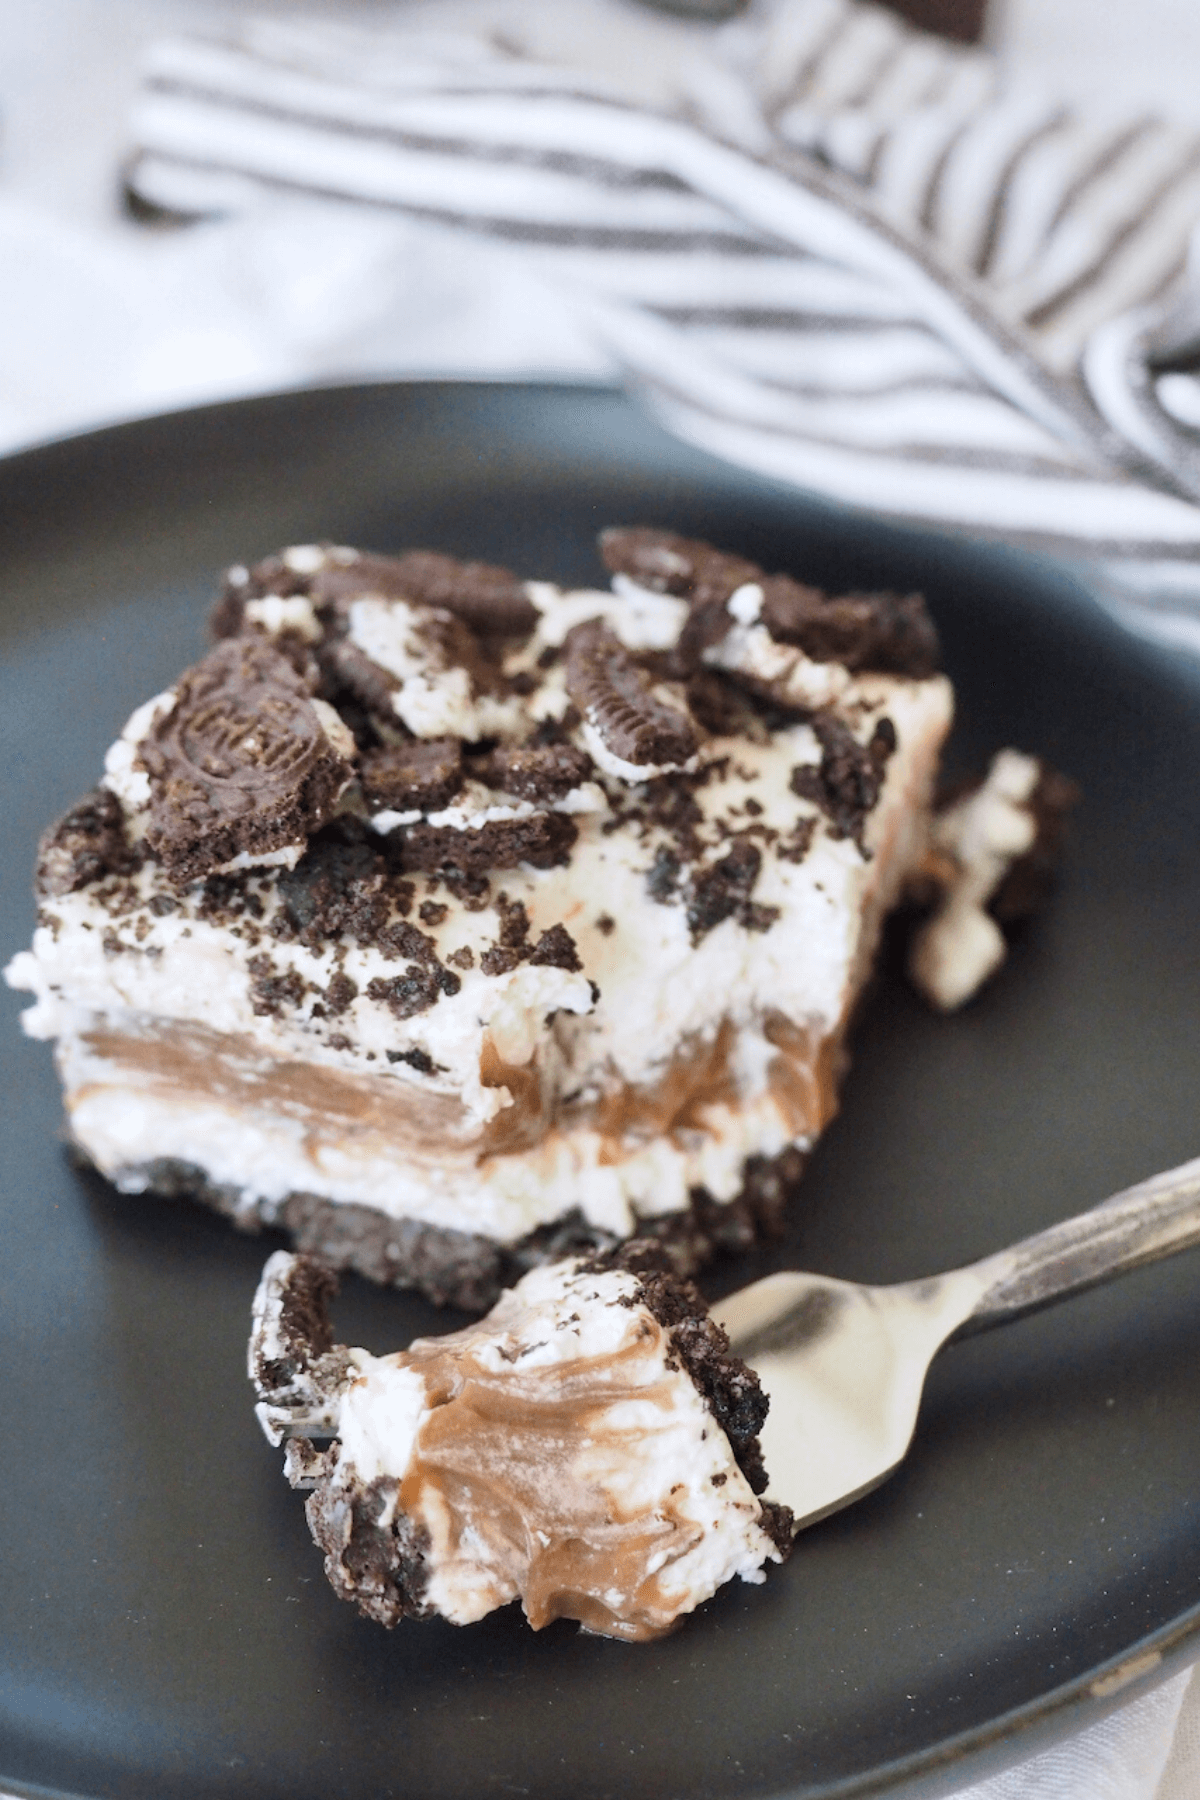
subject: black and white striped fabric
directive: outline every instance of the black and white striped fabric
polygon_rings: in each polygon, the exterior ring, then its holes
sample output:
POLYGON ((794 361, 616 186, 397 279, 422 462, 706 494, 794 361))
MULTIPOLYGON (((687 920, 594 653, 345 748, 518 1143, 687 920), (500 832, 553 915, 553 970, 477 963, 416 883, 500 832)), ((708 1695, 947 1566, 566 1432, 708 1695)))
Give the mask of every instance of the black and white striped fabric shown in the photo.
POLYGON ((1200 649, 1200 430, 1200 391, 1188 372, 1200 358, 1200 305, 1187 280, 1189 238, 1200 213, 1200 137, 1152 119, 1086 118, 1046 96, 1010 87, 987 55, 946 45, 857 0, 760 0, 677 71, 669 104, 639 105, 613 84, 527 56, 510 35, 365 31, 337 25, 248 22, 234 41, 171 40, 154 48, 136 110, 129 187, 143 203, 189 215, 241 209, 270 189, 300 190, 456 227, 518 247, 562 288, 669 428, 706 449, 769 475, 878 512, 1029 542, 1088 562, 1097 584, 1134 626, 1200 649))

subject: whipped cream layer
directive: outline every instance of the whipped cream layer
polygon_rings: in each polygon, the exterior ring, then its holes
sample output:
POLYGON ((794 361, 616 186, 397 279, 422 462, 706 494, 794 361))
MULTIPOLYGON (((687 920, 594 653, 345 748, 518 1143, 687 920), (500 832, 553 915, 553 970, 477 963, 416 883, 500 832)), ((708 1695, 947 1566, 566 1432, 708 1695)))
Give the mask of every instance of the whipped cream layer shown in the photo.
POLYGON ((512 1244, 570 1214, 601 1233, 627 1237, 643 1219, 685 1213, 699 1191, 720 1206, 740 1195, 748 1162, 810 1146, 834 1109, 845 1025, 870 966, 882 919, 927 851, 931 790, 953 702, 911 602, 876 595, 837 601, 680 539, 692 587, 659 555, 667 534, 626 533, 612 555, 613 591, 567 591, 423 552, 392 560, 308 545, 229 579, 211 656, 135 714, 109 755, 105 780, 43 843, 39 929, 7 978, 36 997, 24 1028, 56 1043, 73 1135, 101 1170, 129 1190, 159 1185, 167 1163, 197 1170, 236 1216, 273 1220, 299 1195, 512 1244), (854 631, 885 665, 857 668, 854 631))
POLYGON ((465 1625, 518 1598, 535 1629, 566 1616, 599 1633, 634 1640, 657 1637, 735 1576, 758 1583, 766 1561, 780 1561, 791 1538, 787 1515, 760 1502, 756 1433, 767 1408, 753 1375, 733 1358, 694 1290, 662 1274, 570 1261, 533 1270, 477 1325, 385 1357, 333 1346, 324 1318, 320 1271, 281 1251, 266 1266, 256 1300, 248 1366, 261 1397, 258 1413, 270 1442, 291 1439, 288 1467, 294 1484, 313 1489, 307 1514, 335 1590, 384 1623, 436 1614, 465 1625), (717 1412, 724 1411, 756 1486, 747 1477, 717 1412), (322 1453, 311 1439, 335 1439, 322 1453))

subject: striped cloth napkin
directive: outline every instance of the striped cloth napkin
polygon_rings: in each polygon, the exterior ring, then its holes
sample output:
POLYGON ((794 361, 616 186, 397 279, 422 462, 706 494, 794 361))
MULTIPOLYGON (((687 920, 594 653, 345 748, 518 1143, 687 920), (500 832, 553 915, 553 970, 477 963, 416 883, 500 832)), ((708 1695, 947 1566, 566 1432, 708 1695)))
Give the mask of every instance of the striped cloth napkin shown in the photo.
POLYGON ((166 40, 152 50, 135 112, 128 189, 142 206, 190 215, 238 212, 270 190, 313 193, 479 235, 516 249, 558 287, 668 428, 719 456, 837 500, 903 518, 1020 541, 1087 564, 1091 583, 1134 628, 1200 649, 1200 381, 1200 283, 1189 274, 1189 239, 1200 212, 1200 136, 1150 117, 1094 116, 1006 80, 990 57, 915 31, 889 12, 852 0, 755 0, 735 22, 707 30, 647 100, 645 83, 550 60, 522 37, 518 7, 501 27, 432 31, 425 26, 248 21, 227 41, 166 40))

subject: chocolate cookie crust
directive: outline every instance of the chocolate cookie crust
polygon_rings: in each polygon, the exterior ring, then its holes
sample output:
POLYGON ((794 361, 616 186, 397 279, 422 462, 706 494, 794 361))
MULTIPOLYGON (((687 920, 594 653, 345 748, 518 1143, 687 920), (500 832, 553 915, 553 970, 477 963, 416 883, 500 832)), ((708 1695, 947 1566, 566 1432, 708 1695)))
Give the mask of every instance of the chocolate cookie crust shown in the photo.
MULTIPOLYGON (((313 1194, 293 1193, 277 1206, 246 1200, 239 1191, 214 1184, 198 1166, 168 1158, 128 1172, 161 1196, 199 1201, 226 1217, 242 1231, 283 1230, 296 1250, 335 1270, 353 1270, 382 1285, 418 1291, 435 1303, 479 1314, 491 1308, 501 1291, 533 1267, 568 1256, 615 1249, 617 1240, 576 1211, 506 1247, 484 1236, 387 1216, 367 1206, 332 1202, 313 1194)), ((806 1157, 793 1147, 774 1158, 752 1157, 746 1162, 742 1189, 731 1202, 717 1202, 703 1189, 694 1189, 687 1211, 640 1219, 637 1234, 661 1246, 675 1275, 689 1278, 721 1255, 738 1254, 780 1235, 786 1204, 803 1171, 806 1157)))

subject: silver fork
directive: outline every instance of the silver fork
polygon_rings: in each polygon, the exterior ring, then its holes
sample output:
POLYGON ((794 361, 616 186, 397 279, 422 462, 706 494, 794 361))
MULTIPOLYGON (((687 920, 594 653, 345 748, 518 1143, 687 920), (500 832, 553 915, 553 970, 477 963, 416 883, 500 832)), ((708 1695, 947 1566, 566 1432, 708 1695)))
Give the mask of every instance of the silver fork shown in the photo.
POLYGON ((934 1277, 890 1286, 865 1286, 796 1271, 773 1274, 717 1302, 711 1311, 730 1333, 734 1348, 757 1372, 772 1403, 762 1437, 771 1497, 792 1507, 798 1527, 816 1522, 875 1488, 900 1464, 910 1446, 927 1371, 933 1358, 946 1344, 1003 1324, 1137 1267, 1200 1243, 1200 1158, 1135 1185, 1085 1212, 968 1266, 934 1277))

